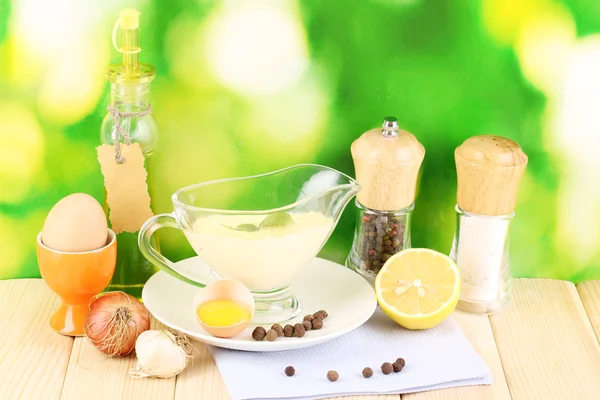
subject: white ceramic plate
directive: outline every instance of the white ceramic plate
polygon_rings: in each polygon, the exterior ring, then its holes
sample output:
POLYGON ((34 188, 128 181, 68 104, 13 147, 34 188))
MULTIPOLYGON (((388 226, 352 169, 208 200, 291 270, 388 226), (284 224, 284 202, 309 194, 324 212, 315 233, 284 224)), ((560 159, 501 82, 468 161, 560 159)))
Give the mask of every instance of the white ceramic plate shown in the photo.
MULTIPOLYGON (((301 322, 304 315, 323 309, 329 313, 322 329, 308 331, 303 338, 291 338, 281 337, 273 342, 253 340, 251 336, 254 326, 250 326, 244 331, 232 338, 227 339, 215 337, 209 334, 196 322, 193 300, 201 289, 181 281, 161 271, 152 276, 145 285, 142 296, 145 305, 152 315, 164 324, 204 343, 219 347, 247 351, 281 351, 311 346, 325 342, 351 331, 366 322, 375 311, 377 303, 373 287, 363 278, 348 268, 324 259, 315 258, 298 277, 291 289, 298 299, 302 308, 300 316, 290 323, 301 322)), ((191 271, 206 268, 196 256, 177 263, 179 268, 191 271)))

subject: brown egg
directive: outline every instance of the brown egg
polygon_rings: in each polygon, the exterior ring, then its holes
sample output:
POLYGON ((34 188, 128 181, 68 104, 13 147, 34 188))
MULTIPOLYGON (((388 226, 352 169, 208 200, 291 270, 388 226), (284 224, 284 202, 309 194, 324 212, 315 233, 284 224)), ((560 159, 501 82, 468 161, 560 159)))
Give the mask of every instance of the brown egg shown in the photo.
POLYGON ((241 332, 249 325, 250 321, 254 315, 255 307, 254 299, 249 289, 240 282, 232 280, 218 280, 203 288, 193 301, 195 317, 197 321, 206 332, 216 337, 225 338, 229 338, 234 336, 241 332), (197 311, 200 306, 215 300, 232 300, 244 305, 250 314, 250 318, 227 326, 219 326, 209 325, 200 318, 197 311))
POLYGON ((55 204, 48 214, 44 223, 41 240, 45 246, 58 251, 71 252, 82 252, 96 250, 105 246, 108 238, 108 229, 106 216, 101 206, 96 199, 85 193, 75 193, 65 197, 55 204))

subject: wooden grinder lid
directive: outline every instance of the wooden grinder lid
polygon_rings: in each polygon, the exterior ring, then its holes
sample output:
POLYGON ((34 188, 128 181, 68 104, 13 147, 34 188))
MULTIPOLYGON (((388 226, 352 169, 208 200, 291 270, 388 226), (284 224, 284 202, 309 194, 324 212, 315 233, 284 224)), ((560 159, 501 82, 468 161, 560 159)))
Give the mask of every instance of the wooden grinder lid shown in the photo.
POLYGON ((386 117, 382 128, 372 129, 364 133, 351 144, 351 151, 356 173, 356 179, 362 188, 357 195, 358 202, 371 209, 383 211, 390 211, 399 210, 407 207, 414 203, 417 178, 425 153, 425 149, 411 133, 399 129, 397 119, 393 117, 386 117))
POLYGON ((468 139, 455 150, 455 159, 457 170, 457 203, 462 210, 477 214, 493 216, 506 215, 514 211, 519 185, 529 159, 517 143, 507 138, 491 135, 480 135, 468 139))

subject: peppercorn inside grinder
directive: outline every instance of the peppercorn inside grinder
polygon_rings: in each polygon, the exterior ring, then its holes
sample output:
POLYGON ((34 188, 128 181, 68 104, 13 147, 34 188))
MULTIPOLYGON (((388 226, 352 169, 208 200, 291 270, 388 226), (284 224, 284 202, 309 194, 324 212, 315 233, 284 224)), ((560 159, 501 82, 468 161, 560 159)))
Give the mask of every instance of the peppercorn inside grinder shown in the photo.
POLYGON ((457 224, 450 256, 456 262, 461 274, 462 282, 461 293, 457 308, 469 312, 483 314, 493 314, 498 312, 509 302, 510 294, 509 241, 509 226, 514 214, 519 184, 528 162, 528 158, 517 143, 504 137, 489 135, 470 137, 455 150, 455 159, 457 170, 457 224))
POLYGON ((372 129, 364 133, 352 143, 351 150, 357 180, 362 188, 355 201, 358 211, 353 244, 346 261, 346 265, 367 279, 371 284, 385 262, 396 253, 411 246, 410 227, 418 175, 425 153, 424 147, 411 133, 401 130, 395 117, 386 117, 381 128, 372 129))

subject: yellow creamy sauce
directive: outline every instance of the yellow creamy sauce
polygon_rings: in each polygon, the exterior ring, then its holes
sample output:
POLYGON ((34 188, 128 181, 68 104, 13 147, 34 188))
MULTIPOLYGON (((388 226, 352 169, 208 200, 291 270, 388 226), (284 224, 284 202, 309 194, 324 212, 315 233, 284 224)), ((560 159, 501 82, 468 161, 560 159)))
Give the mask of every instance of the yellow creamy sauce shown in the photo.
POLYGON ((245 304, 236 300, 212 300, 199 306, 196 311, 199 319, 207 325, 221 327, 234 325, 241 322, 249 321, 251 317, 251 312, 245 304))
POLYGON ((303 213, 288 213, 294 222, 283 226, 258 229, 258 231, 239 231, 229 228, 247 224, 259 226, 266 217, 262 215, 222 215, 218 214, 199 218, 195 221, 192 229, 184 231, 188 241, 199 257, 222 278, 239 281, 253 291, 264 292, 280 289, 289 285, 300 270, 310 263, 328 237, 334 225, 334 219, 314 211, 303 213))

